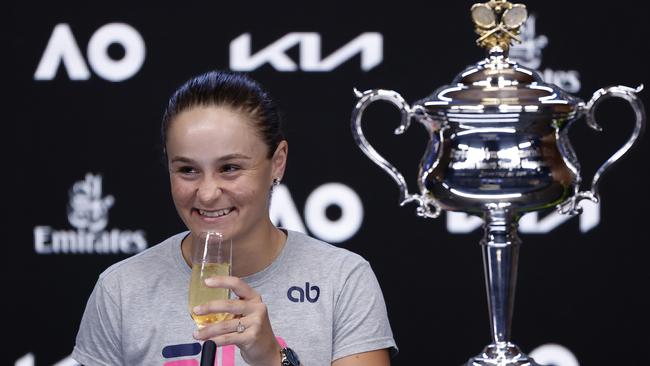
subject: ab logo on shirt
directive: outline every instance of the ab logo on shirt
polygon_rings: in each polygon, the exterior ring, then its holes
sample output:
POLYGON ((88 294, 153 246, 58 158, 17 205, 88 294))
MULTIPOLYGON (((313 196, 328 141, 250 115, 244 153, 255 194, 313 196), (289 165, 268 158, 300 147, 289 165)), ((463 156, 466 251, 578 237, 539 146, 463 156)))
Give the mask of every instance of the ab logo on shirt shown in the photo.
POLYGON ((317 286, 310 286, 309 282, 306 281, 304 291, 301 287, 295 286, 290 287, 287 292, 287 296, 290 301, 295 302, 300 302, 300 303, 304 302, 306 297, 308 302, 313 303, 317 301, 320 295, 320 288, 317 286), (313 290, 315 293, 315 297, 311 297, 313 290))

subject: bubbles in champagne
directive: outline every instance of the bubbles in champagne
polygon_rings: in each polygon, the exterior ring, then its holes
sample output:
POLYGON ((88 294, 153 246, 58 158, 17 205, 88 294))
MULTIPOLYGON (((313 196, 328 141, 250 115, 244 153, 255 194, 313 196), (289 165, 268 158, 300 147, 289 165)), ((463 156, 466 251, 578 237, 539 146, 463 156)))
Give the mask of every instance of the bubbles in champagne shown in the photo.
POLYGON ((201 315, 194 314, 192 310, 195 306, 200 305, 213 300, 224 300, 230 298, 230 290, 225 288, 212 288, 205 285, 205 279, 216 275, 225 276, 230 275, 230 263, 224 263, 219 264, 211 263, 198 263, 192 267, 192 275, 190 283, 189 296, 189 308, 191 316, 199 328, 201 328, 208 324, 233 318, 233 315, 228 313, 216 313, 201 315))

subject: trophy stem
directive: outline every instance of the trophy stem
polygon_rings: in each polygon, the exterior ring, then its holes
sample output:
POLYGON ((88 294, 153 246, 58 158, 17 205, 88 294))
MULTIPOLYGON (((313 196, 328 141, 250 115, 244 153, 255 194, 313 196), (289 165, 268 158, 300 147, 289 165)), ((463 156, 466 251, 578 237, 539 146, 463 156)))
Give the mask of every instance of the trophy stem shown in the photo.
POLYGON ((510 342, 512 318, 513 314, 519 249, 521 242, 517 234, 517 226, 518 216, 509 210, 500 207, 488 210, 484 217, 484 235, 480 243, 482 248, 491 331, 492 343, 484 349, 481 354, 469 360, 467 366, 480 366, 484 365, 497 366, 531 366, 536 365, 533 360, 520 351, 518 347, 510 342))
POLYGON ((507 210, 493 210, 485 213, 484 236, 480 243, 482 248, 489 311, 490 315, 491 334, 493 343, 499 345, 509 342, 511 334, 511 327, 514 305, 519 249, 521 242, 517 234, 517 219, 507 210))

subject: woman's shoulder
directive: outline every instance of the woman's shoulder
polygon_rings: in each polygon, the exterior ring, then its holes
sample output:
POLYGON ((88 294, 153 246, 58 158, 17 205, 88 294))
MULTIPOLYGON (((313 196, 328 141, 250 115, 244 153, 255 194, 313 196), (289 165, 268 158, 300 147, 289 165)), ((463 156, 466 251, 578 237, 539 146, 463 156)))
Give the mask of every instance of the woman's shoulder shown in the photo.
POLYGON ((125 277, 130 277, 136 279, 140 276, 150 276, 161 270, 169 270, 170 266, 175 266, 176 259, 176 250, 180 251, 180 243, 187 233, 183 232, 172 236, 155 245, 152 246, 137 254, 113 264, 101 273, 99 277, 100 281, 109 281, 125 277))
POLYGON ((369 263, 360 255, 345 248, 339 247, 303 233, 295 231, 287 230, 288 236, 288 243, 290 243, 292 251, 303 258, 303 260, 313 260, 323 264, 332 263, 339 265, 345 264, 352 266, 365 265, 369 263))

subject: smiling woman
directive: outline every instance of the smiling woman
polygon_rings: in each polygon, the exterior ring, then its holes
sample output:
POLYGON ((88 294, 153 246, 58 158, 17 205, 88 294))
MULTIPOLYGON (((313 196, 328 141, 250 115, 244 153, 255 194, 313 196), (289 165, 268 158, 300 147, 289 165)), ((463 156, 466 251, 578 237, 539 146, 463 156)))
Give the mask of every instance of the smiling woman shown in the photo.
POLYGON ((289 366, 294 365, 376 366, 389 365, 389 350, 396 351, 381 290, 369 263, 358 255, 299 233, 275 227, 268 216, 272 189, 283 177, 288 154, 288 144, 282 134, 276 106, 259 84, 242 74, 214 71, 190 79, 173 94, 163 118, 162 134, 169 171, 172 198, 179 216, 190 231, 175 235, 145 251, 112 266, 101 275, 88 302, 77 337, 73 358, 84 365, 159 365, 179 361, 197 365, 197 355, 201 348, 197 341, 213 340, 218 346, 223 365, 289 366), (229 300, 213 300, 192 309, 195 314, 230 313, 229 319, 197 329, 187 311, 187 295, 191 272, 193 239, 207 231, 216 231, 232 242, 232 276, 213 276, 205 281, 208 287, 229 288, 237 297, 229 300))
MULTIPOLYGON (((196 233, 210 230, 222 232, 226 239, 231 239, 237 244, 236 259, 238 252, 256 254, 251 261, 237 261, 232 272, 240 276, 249 275, 268 265, 276 255, 285 239, 284 235, 271 224, 268 214, 269 192, 274 180, 279 181, 283 175, 287 154, 287 141, 280 141, 269 160, 265 143, 258 135, 248 116, 227 106, 197 106, 179 113, 167 132, 167 153, 169 162, 172 196, 179 215, 191 232, 196 233), (259 246, 259 242, 266 242, 270 237, 271 245, 259 246), (255 263, 256 257, 266 263, 255 263)), ((183 251, 185 258, 189 258, 191 239, 189 235, 183 242, 183 251)))

